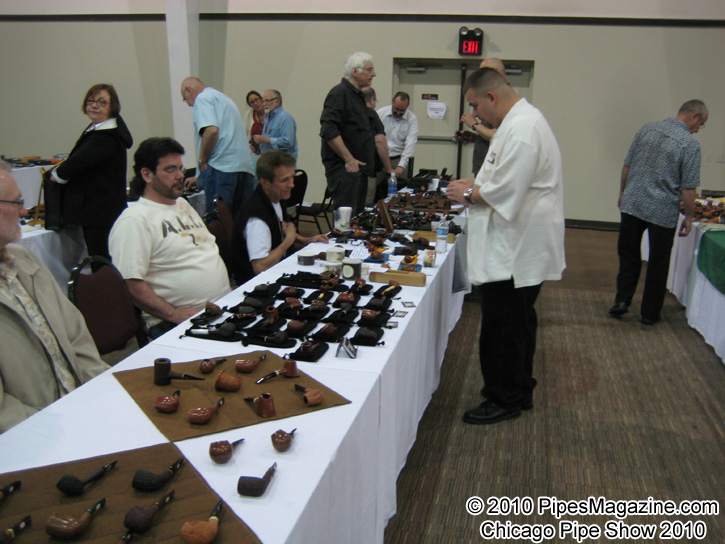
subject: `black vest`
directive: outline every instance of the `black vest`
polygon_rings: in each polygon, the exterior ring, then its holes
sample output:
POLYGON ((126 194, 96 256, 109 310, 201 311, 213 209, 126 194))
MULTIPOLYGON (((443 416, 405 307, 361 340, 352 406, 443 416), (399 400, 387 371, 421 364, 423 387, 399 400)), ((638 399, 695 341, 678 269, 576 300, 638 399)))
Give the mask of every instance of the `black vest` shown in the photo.
MULTIPOLYGON (((258 185, 244 204, 235 217, 231 245, 234 273, 237 285, 243 284, 255 275, 249 257, 245 235, 246 225, 250 218, 255 217, 263 220, 270 230, 272 239, 272 245, 270 250, 281 244, 284 236, 280 222, 272 204, 260 185, 258 185)), ((285 222, 291 220, 286 209, 286 201, 280 201, 285 222)), ((285 257, 292 253, 292 246, 284 256, 285 257)))

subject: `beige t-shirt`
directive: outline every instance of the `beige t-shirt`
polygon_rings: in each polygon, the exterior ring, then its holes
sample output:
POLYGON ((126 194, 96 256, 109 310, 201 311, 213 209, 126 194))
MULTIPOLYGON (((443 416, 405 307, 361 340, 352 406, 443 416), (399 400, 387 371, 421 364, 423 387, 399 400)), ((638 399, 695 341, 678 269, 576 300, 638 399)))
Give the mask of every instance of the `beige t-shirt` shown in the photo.
MULTIPOLYGON (((118 218, 111 231, 109 238, 109 247, 113 262, 125 279, 140 279, 146 281, 156 294, 175 307, 202 306, 208 301, 216 301, 230 291, 227 269, 220 256, 214 237, 208 230, 202 219, 189 203, 180 197, 173 205, 160 204, 141 197, 138 202, 130 205, 118 218)), ((143 314, 149 327, 161 322, 159 318, 143 314)))

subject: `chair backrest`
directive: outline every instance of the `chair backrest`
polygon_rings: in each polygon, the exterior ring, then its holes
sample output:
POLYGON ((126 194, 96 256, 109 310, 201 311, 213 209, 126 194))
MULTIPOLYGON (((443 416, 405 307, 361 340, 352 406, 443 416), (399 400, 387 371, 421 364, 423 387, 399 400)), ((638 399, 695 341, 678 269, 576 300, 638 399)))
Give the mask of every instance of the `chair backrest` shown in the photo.
POLYGON ((227 240, 231 240, 233 228, 233 218, 229 207, 220 195, 215 195, 213 202, 218 217, 225 229, 227 236, 227 240))
POLYGON ((221 220, 213 218, 207 223, 207 227, 210 233, 214 235, 219 252, 229 274, 233 273, 231 253, 231 241, 221 220))
POLYGON ((91 335, 100 354, 104 354, 124 347, 135 334, 140 348, 148 343, 144 325, 139 312, 134 306, 126 284, 119 271, 105 257, 91 256, 84 259, 72 269, 68 285, 68 296, 72 303, 81 311, 91 335), (92 263, 102 263, 102 267, 92 274, 82 274, 83 269, 92 263))
POLYGON ((294 185, 293 189, 292 189, 290 198, 286 202, 286 206, 288 209, 294 207, 295 209, 293 218, 296 225, 299 218, 300 211, 308 183, 308 177, 305 171, 300 169, 295 170, 294 185))

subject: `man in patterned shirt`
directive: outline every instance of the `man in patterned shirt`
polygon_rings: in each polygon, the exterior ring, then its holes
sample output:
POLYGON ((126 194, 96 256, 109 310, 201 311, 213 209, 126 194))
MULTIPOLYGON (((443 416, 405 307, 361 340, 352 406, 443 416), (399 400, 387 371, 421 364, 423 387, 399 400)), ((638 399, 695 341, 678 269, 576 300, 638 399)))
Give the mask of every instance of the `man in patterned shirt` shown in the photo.
POLYGON ((699 142, 692 136, 708 121, 708 110, 701 100, 691 100, 682 105, 676 117, 649 123, 639 130, 631 145, 622 170, 619 203, 621 218, 618 251, 620 262, 615 303, 608 313, 615 318, 627 313, 638 282, 641 266, 640 246, 643 233, 648 230, 650 251, 641 309, 641 322, 646 325, 653 325, 661 320, 660 312, 664 301, 671 249, 677 224, 681 199, 684 205, 685 217, 679 229, 679 236, 686 236, 690 231, 694 213, 695 189, 699 184, 701 153, 699 142))

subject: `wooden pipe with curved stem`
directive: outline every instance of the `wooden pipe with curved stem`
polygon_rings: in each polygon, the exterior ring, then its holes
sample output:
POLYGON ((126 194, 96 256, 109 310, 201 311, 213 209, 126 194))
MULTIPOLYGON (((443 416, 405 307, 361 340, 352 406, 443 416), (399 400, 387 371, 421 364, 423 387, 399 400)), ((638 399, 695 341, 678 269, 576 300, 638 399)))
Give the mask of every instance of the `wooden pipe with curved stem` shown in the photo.
POLYGON ((184 458, 180 457, 171 465, 158 474, 142 469, 138 469, 134 475, 132 482, 132 487, 141 491, 155 491, 161 488, 180 468, 183 464, 184 458))
POLYGON ((78 519, 70 516, 64 516, 54 513, 50 516, 45 526, 46 533, 55 538, 63 540, 72 540, 79 537, 85 530, 90 523, 93 515, 105 505, 106 499, 104 498, 87 509, 83 513, 78 519))
POLYGON ((61 477, 57 483, 56 486, 61 492, 68 496, 77 496, 82 494, 85 486, 90 483, 101 478, 109 472, 115 465, 117 461, 115 460, 96 470, 84 480, 82 480, 76 476, 67 474, 61 477))
POLYGON ((21 520, 1 533, 0 534, 0 544, 5 544, 13 541, 15 537, 24 531, 27 527, 31 525, 32 520, 30 515, 27 515, 21 520))
POLYGON ((148 531, 152 526, 154 517, 163 507, 171 501, 174 495, 174 490, 172 490, 164 496, 158 501, 152 505, 147 507, 134 506, 127 512, 124 521, 124 525, 131 533, 142 534, 148 531))
POLYGON ((196 520, 198 521, 188 521, 183 524, 181 530, 180 535, 183 541, 189 544, 210 544, 218 534, 219 526, 219 516, 224 503, 221 499, 215 506, 210 515, 207 521, 196 520))

